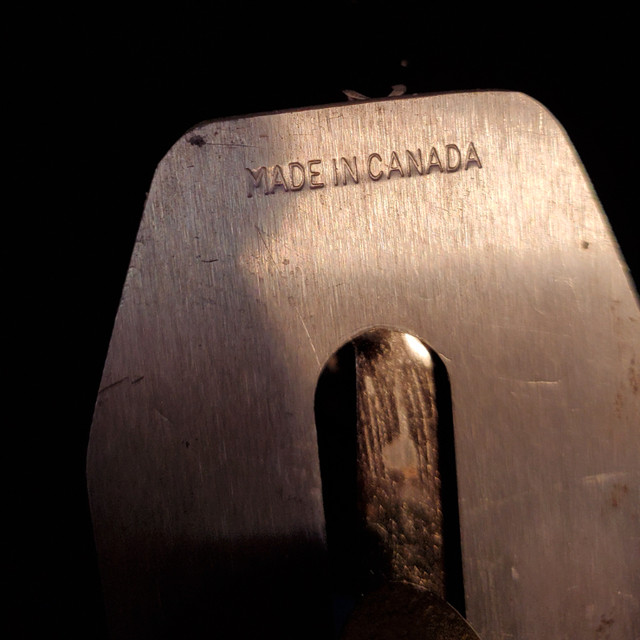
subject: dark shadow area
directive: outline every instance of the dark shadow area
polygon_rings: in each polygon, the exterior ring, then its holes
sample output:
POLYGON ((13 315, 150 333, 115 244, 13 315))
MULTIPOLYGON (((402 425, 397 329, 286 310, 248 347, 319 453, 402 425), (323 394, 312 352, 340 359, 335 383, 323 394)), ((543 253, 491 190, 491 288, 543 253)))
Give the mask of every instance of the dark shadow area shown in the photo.
POLYGON ((331 589, 333 594, 336 635, 355 605, 362 586, 362 577, 359 564, 361 537, 361 524, 357 509, 358 492, 357 485, 357 437, 356 427, 357 415, 355 353, 353 343, 349 342, 334 354, 321 373, 316 390, 315 408, 327 541, 329 549, 329 568, 331 589))
POLYGON ((441 481, 441 495, 443 518, 445 581, 446 599, 462 616, 466 615, 460 532, 454 428, 452 410, 451 386, 445 365, 436 353, 430 349, 430 353, 434 363, 434 375, 437 392, 437 404, 439 420, 438 436, 439 456, 439 470, 441 481))
POLYGON ((463 617, 456 614, 447 603, 426 591, 414 587, 405 583, 395 583, 384 586, 365 597, 350 619, 341 640, 478 640, 478 636, 463 617))
MULTIPOLYGON (((118 589, 127 596, 110 602, 118 607, 110 618, 113 622, 122 621, 123 627, 111 629, 115 637, 131 640, 201 640, 215 638, 261 638, 266 636, 286 640, 326 640, 329 636, 330 615, 325 583, 322 579, 324 568, 324 552, 322 545, 300 536, 283 536, 271 538, 254 538, 219 541, 208 545, 186 541, 175 544, 171 554, 155 554, 156 564, 149 564, 145 575, 135 574, 135 591, 120 582, 110 582, 105 575, 105 587, 111 592, 118 589), (146 596, 149 592, 156 596, 151 600, 146 596)), ((149 548, 154 548, 155 540, 131 540, 120 550, 117 558, 119 566, 136 566, 142 557, 150 557, 149 548)))

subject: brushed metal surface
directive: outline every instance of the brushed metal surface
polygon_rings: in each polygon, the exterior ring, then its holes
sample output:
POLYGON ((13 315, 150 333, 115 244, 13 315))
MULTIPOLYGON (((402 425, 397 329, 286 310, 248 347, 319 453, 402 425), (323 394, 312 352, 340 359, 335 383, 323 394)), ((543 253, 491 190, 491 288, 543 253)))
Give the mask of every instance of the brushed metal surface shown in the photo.
POLYGON ((88 459, 90 499, 110 624, 114 638, 202 637, 207 629, 234 629, 235 636, 322 637, 324 528, 313 402, 318 375, 332 353, 361 331, 380 325, 411 333, 429 344, 445 363, 451 383, 467 618, 483 639, 608 637, 626 639, 640 634, 639 476, 640 426, 640 310, 617 246, 582 167, 562 128, 538 103, 521 94, 490 92, 404 98, 204 123, 178 141, 158 167, 146 205, 113 334, 94 417, 88 459), (418 174, 420 148, 425 176, 418 174), (334 181, 333 158, 340 173, 334 181))

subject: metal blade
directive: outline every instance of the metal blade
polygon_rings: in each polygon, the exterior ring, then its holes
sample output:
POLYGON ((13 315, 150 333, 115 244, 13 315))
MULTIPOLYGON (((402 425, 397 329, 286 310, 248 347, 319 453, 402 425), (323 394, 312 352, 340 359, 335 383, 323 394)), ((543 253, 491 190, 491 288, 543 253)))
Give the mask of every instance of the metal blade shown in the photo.
POLYGON ((589 637, 604 627, 612 640, 639 635, 640 556, 638 552, 640 416, 640 310, 613 236, 577 156, 560 125, 538 103, 520 94, 488 92, 393 99, 212 122, 198 127, 179 140, 159 165, 150 191, 114 329, 92 428, 88 461, 90 501, 110 623, 114 639, 223 636, 327 637, 328 598, 325 581, 324 521, 313 402, 319 374, 330 355, 360 332, 379 325, 407 332, 429 344, 445 364, 451 385, 467 618, 483 639, 589 637))

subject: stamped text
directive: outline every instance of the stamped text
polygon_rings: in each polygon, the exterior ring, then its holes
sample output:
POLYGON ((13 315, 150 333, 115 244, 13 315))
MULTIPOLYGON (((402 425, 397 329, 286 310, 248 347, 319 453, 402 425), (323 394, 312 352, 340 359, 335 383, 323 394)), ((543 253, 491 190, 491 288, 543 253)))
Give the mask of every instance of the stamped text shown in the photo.
POLYGON ((328 160, 319 158, 303 161, 296 161, 270 166, 262 166, 255 168, 245 167, 247 196, 252 198, 255 193, 269 195, 278 192, 294 192, 306 189, 318 189, 358 184, 363 181, 371 181, 375 182, 400 178, 425 176, 443 173, 454 173, 462 170, 481 169, 483 165, 473 141, 465 145, 449 144, 432 146, 425 150, 418 148, 411 150, 371 153, 366 156, 342 156, 328 160))

